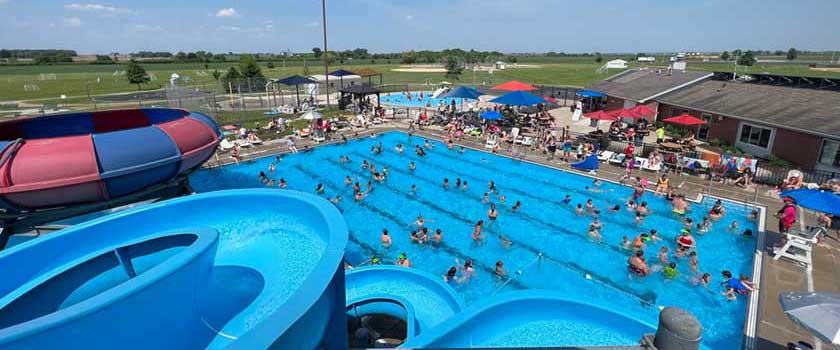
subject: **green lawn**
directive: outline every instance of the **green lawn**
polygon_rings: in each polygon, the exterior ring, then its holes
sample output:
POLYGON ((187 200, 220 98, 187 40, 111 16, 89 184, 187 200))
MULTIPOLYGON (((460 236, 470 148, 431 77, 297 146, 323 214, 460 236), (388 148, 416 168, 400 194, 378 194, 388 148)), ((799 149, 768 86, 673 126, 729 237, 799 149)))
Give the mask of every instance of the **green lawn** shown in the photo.
MULTIPOLYGON (((89 96, 137 91, 137 87, 128 83, 124 76, 114 76, 115 71, 125 69, 125 65, 68 64, 51 66, 0 66, 0 101, 32 101, 36 103, 57 103, 62 94, 74 103, 85 103, 89 96), (25 91, 24 85, 37 85, 38 91, 25 91), (41 73, 47 78, 54 74, 55 80, 42 80, 41 73)), ((518 60, 524 64, 538 65, 538 68, 514 68, 509 63, 508 68, 494 73, 465 71, 455 83, 484 85, 489 86, 510 80, 518 80, 532 84, 571 86, 585 86, 618 72, 596 73, 600 65, 591 57, 526 58, 518 60)), ((172 64, 148 63, 143 66, 157 79, 143 86, 143 89, 158 89, 166 85, 172 73, 190 77, 190 84, 214 89, 219 92, 225 91, 210 75, 213 68, 224 72, 234 63, 208 64, 208 69, 202 64, 172 64)), ((362 67, 370 68, 382 73, 385 84, 434 84, 448 79, 441 73, 393 72, 398 64, 365 64, 360 60, 351 64, 330 66, 330 70, 342 68, 352 70, 362 67)), ((828 72, 812 70, 805 63, 776 63, 772 64, 757 64, 748 70, 753 73, 765 72, 782 74, 840 78, 840 72, 828 72)), ((302 74, 304 70, 299 61, 284 68, 281 62, 275 62, 276 67, 269 70, 263 62, 263 73, 272 79, 294 74, 302 74)), ((689 69, 717 71, 732 71, 733 65, 690 61, 688 65, 689 69)), ((323 73, 323 67, 310 62, 309 70, 311 74, 323 73)), ((664 68, 665 64, 661 59, 658 65, 664 68)), ((631 67, 638 66, 631 62, 631 67)))

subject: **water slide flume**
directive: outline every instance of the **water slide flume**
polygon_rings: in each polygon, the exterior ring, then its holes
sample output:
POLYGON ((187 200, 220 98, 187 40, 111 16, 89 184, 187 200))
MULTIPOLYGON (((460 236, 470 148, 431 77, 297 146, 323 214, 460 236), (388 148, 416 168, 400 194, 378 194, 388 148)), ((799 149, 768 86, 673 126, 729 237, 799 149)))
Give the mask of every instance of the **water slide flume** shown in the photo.
POLYGON ((347 239, 347 228, 338 211, 328 202, 313 195, 283 190, 233 190, 190 196, 148 205, 105 216, 11 248, 0 253, 0 349, 265 349, 276 343, 286 348, 310 349, 326 343, 331 349, 346 346, 343 255, 347 239))

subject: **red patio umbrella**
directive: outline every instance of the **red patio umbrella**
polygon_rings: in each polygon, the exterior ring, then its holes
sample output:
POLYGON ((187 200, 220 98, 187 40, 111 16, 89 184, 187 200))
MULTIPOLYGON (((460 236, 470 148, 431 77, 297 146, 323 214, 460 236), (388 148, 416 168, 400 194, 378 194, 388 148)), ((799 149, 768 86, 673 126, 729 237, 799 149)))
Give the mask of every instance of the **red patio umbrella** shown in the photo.
POLYGON ((632 107, 634 108, 628 108, 610 111, 608 113, 617 118, 643 118, 644 116, 639 112, 633 109, 636 107, 632 107))
POLYGON ((495 90, 518 91, 529 91, 536 90, 536 88, 527 84, 522 83, 517 81, 510 81, 493 87, 491 88, 495 90))
POLYGON ((656 111, 645 105, 637 105, 637 106, 630 108, 629 108, 628 112, 635 115, 639 115, 643 117, 653 117, 656 115, 656 111))
POLYGON ((600 120, 604 120, 613 121, 617 120, 617 117, 607 112, 605 112, 601 110, 593 112, 585 113, 584 116, 591 119, 600 120))
POLYGON ((543 96, 543 98, 549 102, 557 104, 556 103, 558 102, 557 99, 554 98, 547 95, 543 96))
POLYGON ((675 117, 668 118, 663 120, 665 122, 689 126, 690 125, 700 125, 707 124, 707 122, 703 120, 687 114, 683 114, 675 117))

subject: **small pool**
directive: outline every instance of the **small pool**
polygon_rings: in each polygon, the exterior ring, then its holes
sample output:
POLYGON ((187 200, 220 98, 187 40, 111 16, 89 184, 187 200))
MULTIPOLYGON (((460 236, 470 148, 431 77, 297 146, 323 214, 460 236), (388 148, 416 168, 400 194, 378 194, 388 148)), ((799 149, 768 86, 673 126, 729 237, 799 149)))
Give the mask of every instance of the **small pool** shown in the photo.
POLYGON ((421 107, 436 108, 441 105, 450 105, 454 99, 456 105, 460 107, 463 99, 447 98, 432 98, 434 92, 428 91, 422 91, 424 92, 395 93, 391 93, 380 96, 380 103, 398 106, 413 107, 421 107))
MULTIPOLYGON (((291 188, 313 193, 319 182, 326 187, 325 197, 343 196, 339 205, 350 230, 348 248, 355 255, 379 257, 384 263, 392 264, 403 251, 407 254, 416 268, 440 277, 458 261, 473 259, 477 276, 469 282, 453 285, 468 305, 506 291, 548 288, 565 297, 619 312, 649 324, 655 324, 661 306, 679 306, 695 314, 704 326, 703 341, 707 348, 732 349, 740 347, 747 303, 744 298, 729 303, 720 295, 721 269, 751 275, 755 240, 726 229, 732 221, 739 221, 740 230, 750 229, 757 233, 756 224, 746 219, 752 208, 725 201, 726 216, 704 235, 696 237, 699 254, 699 269, 713 275, 710 291, 698 286, 686 258, 674 259, 681 277, 674 281, 665 281, 660 273, 641 279, 628 277, 626 265, 629 252, 621 247, 622 236, 632 237, 656 228, 664 240, 647 248, 644 254, 650 263, 656 262, 659 249, 664 245, 673 253, 683 218, 671 213, 669 202, 650 193, 643 195, 653 213, 640 225, 635 223, 633 214, 623 209, 618 213, 606 213, 606 207, 625 203, 631 195, 632 189, 610 183, 601 184, 598 193, 585 190, 593 184, 591 178, 473 150, 460 153, 439 142, 422 158, 413 153, 414 144, 423 144, 424 139, 390 131, 374 139, 366 138, 339 145, 318 147, 309 152, 285 156, 270 177, 276 180, 283 177, 291 188), (374 182, 374 190, 362 202, 354 203, 352 186, 346 186, 343 181, 347 175, 364 187, 371 174, 359 165, 364 160, 374 163, 378 169, 388 166, 388 180, 383 183, 374 182), (591 217, 575 215, 574 206, 590 198, 604 212, 599 219, 605 224, 600 242, 591 241, 586 234, 591 217), (431 232, 438 228, 444 232, 443 244, 437 245, 410 243, 409 233, 418 214, 423 215, 431 232), (497 221, 487 222, 488 205, 481 200, 491 179, 507 200, 502 204, 497 196, 490 197, 501 212, 497 221), (470 237, 475 221, 485 220, 483 244, 476 244, 470 237), (499 259, 514 278, 500 279, 494 275, 494 266, 499 259), (379 236, 386 227, 393 238, 393 245, 388 249, 381 247, 379 236), (467 189, 441 188, 444 177, 452 183, 459 179, 468 183, 467 189), (498 238, 501 233, 514 243, 510 248, 502 247, 498 238), (384 152, 378 155, 370 154, 370 148, 381 142, 384 152), (514 214, 509 208, 517 201, 522 201, 522 209, 514 214), (350 157, 353 163, 341 164, 338 158, 343 155, 350 157), (406 150, 402 155, 393 150, 397 144, 403 144, 406 150), (571 206, 561 202, 566 194, 572 197, 571 206), (411 172, 408 165, 413 160, 418 170, 411 172), (412 184, 417 186, 416 194, 411 191, 412 184)), ((258 179, 259 171, 267 172, 274 156, 236 165, 196 172, 191 178, 192 187, 199 192, 235 188, 264 186, 258 179)), ((698 223, 715 202, 708 198, 701 203, 696 203, 688 216, 698 223)), ((506 344, 512 338, 498 339, 498 344, 506 344)))

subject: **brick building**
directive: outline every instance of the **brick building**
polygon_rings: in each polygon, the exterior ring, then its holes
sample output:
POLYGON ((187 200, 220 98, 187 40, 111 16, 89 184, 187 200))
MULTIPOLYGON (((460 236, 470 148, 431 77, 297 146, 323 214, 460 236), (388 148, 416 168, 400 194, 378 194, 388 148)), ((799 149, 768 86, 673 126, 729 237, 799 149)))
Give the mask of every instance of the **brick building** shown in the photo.
POLYGON ((687 72, 674 74, 685 74, 684 83, 672 88, 663 85, 659 76, 648 72, 631 74, 637 78, 621 83, 609 83, 621 79, 621 74, 592 85, 592 89, 606 93, 613 99, 623 101, 608 103, 607 110, 628 106, 628 101, 647 104, 654 100, 659 120, 686 113, 705 120, 709 124, 697 127, 696 134, 698 139, 707 141, 717 139, 759 157, 764 158, 774 155, 805 169, 813 169, 840 173, 840 79, 793 77, 759 74, 746 81, 733 81, 730 73, 687 72), (637 86, 642 95, 650 94, 650 98, 634 99, 640 93, 630 93, 637 86), (650 88, 659 85, 659 92, 650 88))

